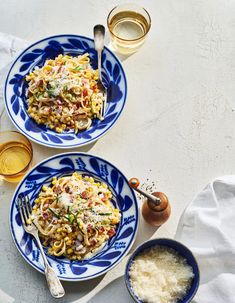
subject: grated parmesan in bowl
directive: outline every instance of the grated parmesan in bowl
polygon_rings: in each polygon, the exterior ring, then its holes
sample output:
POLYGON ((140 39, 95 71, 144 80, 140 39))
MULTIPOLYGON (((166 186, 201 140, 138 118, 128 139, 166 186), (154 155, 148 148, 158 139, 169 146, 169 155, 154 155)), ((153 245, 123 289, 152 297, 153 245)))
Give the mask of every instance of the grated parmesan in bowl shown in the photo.
POLYGON ((128 289, 136 302, 153 303, 170 303, 189 302, 188 298, 192 298, 196 292, 199 281, 199 273, 196 261, 190 251, 184 246, 178 242, 168 239, 156 239, 145 243, 138 248, 128 262, 126 270, 126 281, 128 289), (175 248, 173 244, 177 243, 176 248, 175 248), (182 248, 179 252, 177 248, 182 248), (155 243, 160 241, 164 243, 155 243), (167 245, 163 244, 167 241, 167 245))

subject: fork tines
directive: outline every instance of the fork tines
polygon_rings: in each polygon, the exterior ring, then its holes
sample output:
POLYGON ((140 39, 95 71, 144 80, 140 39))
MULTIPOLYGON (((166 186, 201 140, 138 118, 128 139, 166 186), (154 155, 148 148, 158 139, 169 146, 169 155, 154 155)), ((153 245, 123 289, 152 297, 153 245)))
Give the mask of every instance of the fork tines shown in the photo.
POLYGON ((27 221, 30 217, 32 210, 32 208, 30 204, 29 197, 26 195, 21 195, 17 200, 17 204, 20 214, 21 219, 23 224, 26 225, 27 225, 27 221))

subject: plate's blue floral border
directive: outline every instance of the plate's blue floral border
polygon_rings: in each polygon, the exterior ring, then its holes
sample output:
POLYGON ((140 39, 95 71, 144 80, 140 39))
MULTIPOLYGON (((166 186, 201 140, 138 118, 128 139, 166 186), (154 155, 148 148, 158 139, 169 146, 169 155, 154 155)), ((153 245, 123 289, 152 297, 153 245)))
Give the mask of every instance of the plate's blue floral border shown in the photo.
POLYGON ((42 66, 47 58, 54 58, 60 54, 67 54, 76 55, 88 52, 91 59, 91 65, 95 70, 97 67, 97 55, 94 46, 93 40, 85 37, 73 35, 60 35, 44 39, 28 47, 15 61, 11 67, 5 83, 5 103, 9 116, 17 128, 32 140, 38 143, 53 147, 64 148, 81 146, 96 140, 107 132, 114 124, 117 120, 123 109, 125 104, 127 91, 127 84, 125 74, 121 64, 113 53, 109 49, 105 48, 102 55, 102 78, 104 83, 107 88, 107 108, 104 121, 94 119, 91 127, 87 130, 76 134, 72 131, 66 132, 59 134, 54 131, 36 123, 29 116, 27 112, 26 92, 27 88, 27 84, 24 77, 36 66, 42 66))
POLYGON ((122 216, 116 235, 108 242, 101 252, 91 259, 82 261, 70 261, 65 258, 55 258, 48 255, 49 261, 60 278, 64 280, 74 281, 90 279, 98 276, 104 273, 110 269, 121 260, 131 247, 135 238, 137 231, 139 218, 137 201, 134 192, 128 185, 128 181, 118 169, 108 162, 98 157, 80 153, 66 153, 54 156, 38 164, 21 182, 16 191, 12 200, 10 215, 10 222, 11 232, 15 243, 20 252, 27 262, 41 272, 44 272, 43 260, 37 247, 32 237, 24 232, 16 205, 16 201, 20 195, 28 195, 32 204, 43 184, 50 184, 52 177, 70 174, 75 171, 91 175, 106 182, 111 188, 114 194, 113 203, 121 210, 122 216))

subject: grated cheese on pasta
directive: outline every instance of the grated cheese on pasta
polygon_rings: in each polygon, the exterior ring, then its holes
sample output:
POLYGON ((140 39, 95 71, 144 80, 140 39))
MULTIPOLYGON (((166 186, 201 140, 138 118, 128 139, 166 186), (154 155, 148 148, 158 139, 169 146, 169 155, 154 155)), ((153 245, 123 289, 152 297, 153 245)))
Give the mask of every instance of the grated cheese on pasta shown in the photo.
POLYGON ((102 112, 103 108, 104 96, 98 87, 98 70, 93 70, 90 64, 90 58, 88 53, 74 57, 61 54, 54 59, 46 60, 45 64, 40 68, 36 67, 30 74, 26 76, 26 80, 29 86, 27 95, 28 109, 28 114, 39 124, 43 124, 59 133, 65 131, 74 130, 76 134, 77 132, 90 128, 93 119, 97 118, 103 120, 102 112))
POLYGON ((96 181, 93 177, 85 176, 75 172, 70 176, 58 178, 54 177, 50 187, 43 185, 38 197, 35 202, 30 220, 36 225, 39 231, 39 235, 44 246, 48 247, 48 254, 58 257, 62 255, 72 260, 89 259, 102 249, 106 242, 115 235, 117 226, 120 220, 121 216, 119 209, 115 208, 111 202, 112 194, 107 185, 107 184, 96 181))

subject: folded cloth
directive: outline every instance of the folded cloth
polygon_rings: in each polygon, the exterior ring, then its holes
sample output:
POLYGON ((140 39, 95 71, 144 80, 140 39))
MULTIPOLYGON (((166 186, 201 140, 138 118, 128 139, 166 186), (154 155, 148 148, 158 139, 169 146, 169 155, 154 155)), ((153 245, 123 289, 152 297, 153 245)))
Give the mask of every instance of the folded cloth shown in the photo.
POLYGON ((13 58, 16 57, 17 53, 22 50, 30 43, 24 40, 5 33, 1 33, 0 31, 0 69, 2 68, 12 61, 13 58))
POLYGON ((192 251, 197 259, 199 265, 201 276, 200 286, 197 294, 193 302, 204 303, 235 303, 235 209, 235 176, 224 176, 213 181, 201 192, 196 196, 183 213, 178 226, 175 239, 187 245, 192 251))
POLYGON ((4 85, 7 73, 9 69, 9 65, 12 61, 17 55, 19 53, 30 44, 26 41, 16 37, 3 33, 0 32, 0 131, 14 129, 13 125, 10 121, 6 114, 3 100, 4 96, 3 97, 4 85))

